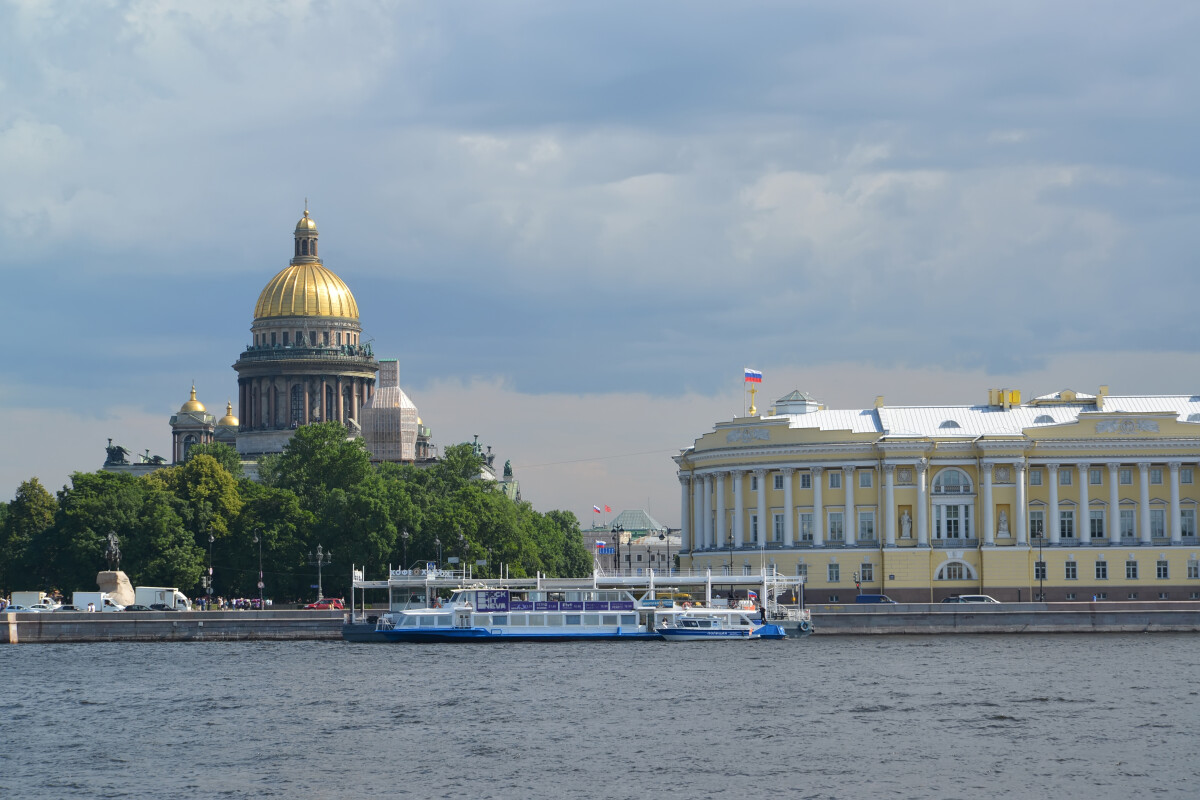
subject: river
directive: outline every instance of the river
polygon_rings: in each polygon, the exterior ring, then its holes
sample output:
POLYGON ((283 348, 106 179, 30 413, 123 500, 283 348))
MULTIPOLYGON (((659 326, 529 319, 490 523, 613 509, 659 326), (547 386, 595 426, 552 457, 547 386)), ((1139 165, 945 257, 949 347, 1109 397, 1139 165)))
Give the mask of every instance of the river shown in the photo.
POLYGON ((707 643, 613 642, 535 644, 421 645, 296 642, 21 645, 0 648, 0 797, 195 798, 651 798, 730 796, 833 798, 1196 798, 1200 779, 1195 730, 1199 716, 1196 672, 1200 640, 1189 634, 813 637, 804 640, 707 643))

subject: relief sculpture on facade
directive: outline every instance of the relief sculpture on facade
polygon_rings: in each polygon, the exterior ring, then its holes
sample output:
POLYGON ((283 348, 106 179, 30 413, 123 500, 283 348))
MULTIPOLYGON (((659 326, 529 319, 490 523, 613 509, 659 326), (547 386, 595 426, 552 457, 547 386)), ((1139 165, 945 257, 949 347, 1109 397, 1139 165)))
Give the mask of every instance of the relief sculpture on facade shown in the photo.
POLYGON ((769 440, 770 436, 769 430, 763 429, 756 429, 744 428, 739 430, 729 431, 726 439, 727 443, 748 443, 755 440, 769 440))
POLYGON ((1155 433, 1159 432, 1158 422, 1153 420, 1137 420, 1126 419, 1122 420, 1106 420, 1096 422, 1095 427, 1097 433, 1113 433, 1130 434, 1139 432, 1148 433, 1155 433))

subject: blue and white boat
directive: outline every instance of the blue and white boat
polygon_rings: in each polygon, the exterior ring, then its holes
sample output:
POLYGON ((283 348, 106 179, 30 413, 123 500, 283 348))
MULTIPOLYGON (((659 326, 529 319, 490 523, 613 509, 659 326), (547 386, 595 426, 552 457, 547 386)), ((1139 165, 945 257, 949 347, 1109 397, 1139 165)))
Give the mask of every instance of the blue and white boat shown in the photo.
POLYGON ((698 608, 665 617, 658 629, 659 636, 668 642, 691 641, 781 639, 787 638, 784 629, 779 625, 764 622, 750 611, 740 608, 730 609, 698 608))
POLYGON ((390 642, 497 641, 535 641, 659 639, 653 627, 655 607, 641 607, 630 591, 615 589, 588 589, 556 591, 522 589, 468 588, 454 591, 448 601, 440 601, 440 607, 405 609, 384 614, 378 620, 376 632, 390 642))

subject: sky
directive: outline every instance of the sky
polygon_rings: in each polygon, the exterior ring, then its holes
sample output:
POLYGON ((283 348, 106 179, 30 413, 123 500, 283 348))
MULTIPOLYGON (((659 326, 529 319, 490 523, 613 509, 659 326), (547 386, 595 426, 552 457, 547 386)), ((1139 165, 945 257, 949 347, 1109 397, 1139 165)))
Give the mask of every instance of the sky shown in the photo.
POLYGON ((989 387, 1019 388, 1026 397, 1069 388, 1118 394, 1196 393, 1200 172, 1200 7, 1193 3, 889 2, 221 2, 0 0, 0 500, 33 475, 53 490, 102 464, 108 437, 136 452, 170 454, 169 418, 195 388, 208 409, 223 415, 259 292, 292 255, 292 231, 307 202, 321 233, 321 258, 350 285, 376 355, 399 359, 402 383, 440 447, 478 438, 514 471, 534 508, 573 510, 586 525, 638 507, 677 527, 681 508, 673 455, 744 407, 742 368, 762 370, 760 408, 798 387, 831 407, 985 402, 989 387))

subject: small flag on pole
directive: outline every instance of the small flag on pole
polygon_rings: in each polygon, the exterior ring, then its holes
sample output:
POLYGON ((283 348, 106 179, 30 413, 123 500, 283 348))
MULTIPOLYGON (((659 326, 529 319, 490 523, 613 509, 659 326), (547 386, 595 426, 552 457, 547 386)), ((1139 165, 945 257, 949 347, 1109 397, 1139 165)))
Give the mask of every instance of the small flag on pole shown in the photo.
POLYGON ((612 511, 611 507, 606 504, 604 507, 604 512, 609 513, 612 511))
POLYGON ((596 540, 595 545, 596 547, 601 548, 599 547, 604 547, 607 545, 606 541, 602 540, 596 540))
POLYGON ((762 372, 755 369, 745 368, 745 382, 750 383, 762 383, 762 372))
POLYGON ((601 509, 599 506, 595 505, 593 507, 595 513, 601 513, 601 509))

